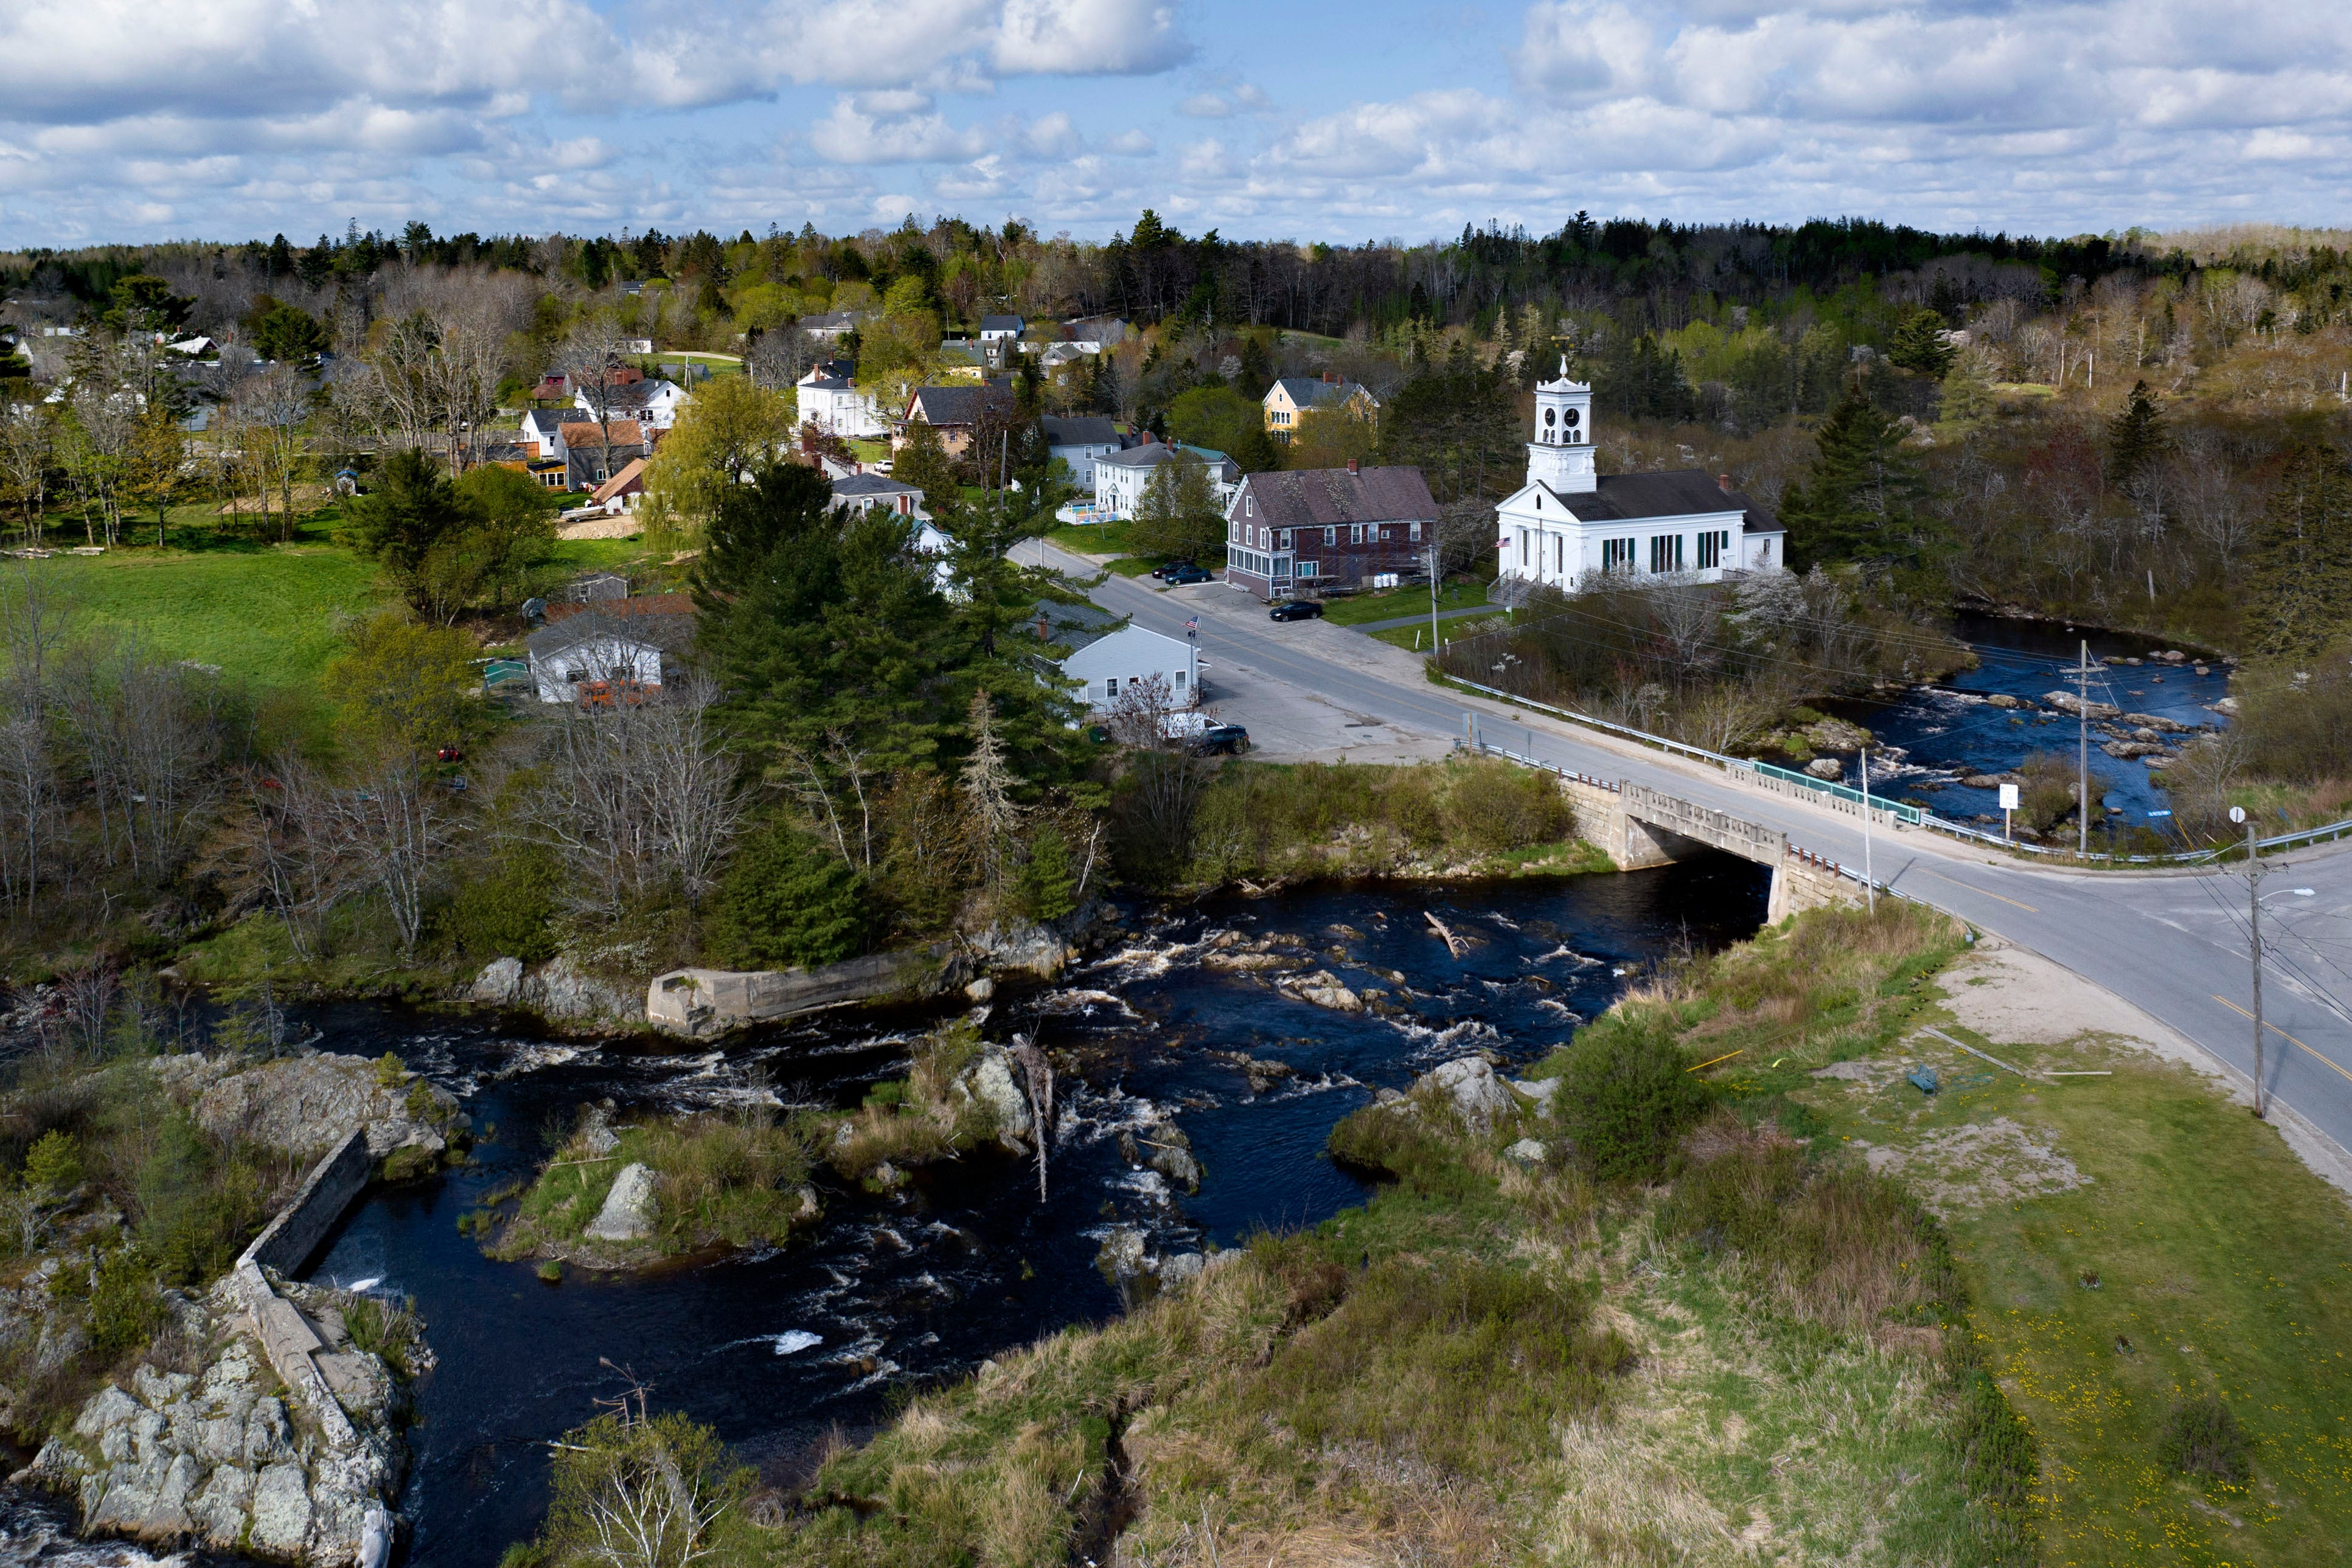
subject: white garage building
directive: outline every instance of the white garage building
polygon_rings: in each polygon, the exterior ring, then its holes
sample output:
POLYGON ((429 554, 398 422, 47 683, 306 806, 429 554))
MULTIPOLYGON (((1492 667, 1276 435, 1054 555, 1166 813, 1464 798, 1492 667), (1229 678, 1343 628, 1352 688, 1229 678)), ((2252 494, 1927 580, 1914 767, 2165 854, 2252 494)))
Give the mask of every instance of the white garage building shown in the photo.
POLYGON ((1084 685, 1077 694, 1093 712, 1105 712, 1116 706, 1122 693, 1156 676, 1162 683, 1170 707, 1188 709, 1199 703, 1198 645, 1129 624, 1096 606, 1043 603, 1037 607, 1035 625, 1040 641, 1067 647, 1073 651, 1057 664, 1063 675, 1084 685))

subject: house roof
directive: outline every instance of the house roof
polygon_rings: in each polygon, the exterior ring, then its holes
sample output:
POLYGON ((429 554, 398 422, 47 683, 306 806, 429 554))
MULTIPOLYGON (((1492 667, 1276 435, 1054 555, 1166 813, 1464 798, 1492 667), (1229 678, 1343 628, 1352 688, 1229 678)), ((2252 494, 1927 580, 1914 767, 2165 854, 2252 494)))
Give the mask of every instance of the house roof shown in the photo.
POLYGON ((1090 603, 1070 604, 1040 601, 1027 622, 1027 631, 1034 635, 1042 622, 1046 633, 1039 641, 1066 646, 1074 653, 1126 626, 1126 619, 1090 603))
MULTIPOLYGON (((593 422, 566 422, 561 425, 561 437, 566 446, 602 447, 604 444, 604 426, 593 422)), ((610 422, 611 444, 614 447, 644 444, 645 436, 638 421, 632 419, 615 419, 610 422)))
POLYGON ((684 599, 678 595, 663 595, 640 600, 602 602, 595 605, 570 607, 572 612, 558 619, 551 604, 549 622, 526 639, 526 646, 533 658, 548 659, 593 642, 608 639, 623 644, 679 653, 693 643, 696 625, 692 613, 613 613, 621 603, 651 603, 656 600, 684 599))
POLYGON ((1165 443, 1154 441, 1097 457, 1097 465, 1107 464, 1124 467, 1154 468, 1179 452, 1190 453, 1218 471, 1221 478, 1229 482, 1237 476, 1235 466, 1224 453, 1180 443, 1165 443))
POLYGON ((848 476, 833 481, 832 491, 835 499, 860 497, 894 497, 903 495, 923 495, 919 489, 878 474, 865 473, 848 476))
POLYGON ((1555 496, 1580 521, 1601 522, 1716 514, 1737 510, 1744 513, 1743 532, 1779 532, 1782 527, 1771 514, 1739 492, 1727 492, 1716 477, 1697 469, 1598 476, 1595 493, 1555 496))
POLYGON ((858 313, 845 310, 806 315, 798 319, 796 325, 800 329, 814 331, 819 330, 845 331, 857 327, 860 319, 858 313))
POLYGON ((1076 445, 1101 445, 1120 446, 1123 443, 1115 421, 1108 416, 1081 416, 1072 417, 1045 416, 1041 422, 1049 446, 1076 445))
POLYGON ((980 329, 982 332, 994 331, 1010 331, 1017 333, 1024 329, 1024 319, 1016 315, 985 315, 981 319, 980 329))
POLYGON ((1370 395, 1360 383, 1352 381, 1335 383, 1326 382, 1318 378, 1287 377, 1279 379, 1273 384, 1285 392, 1292 402, 1302 409, 1344 404, 1359 392, 1370 395))
POLYGON ((1255 520, 1276 528, 1396 521, 1435 521, 1440 511, 1419 468, 1409 466, 1364 467, 1354 474, 1344 468, 1268 472, 1249 476, 1242 489, 1255 500, 1255 520))
POLYGON ((592 494, 592 500, 599 504, 610 501, 614 497, 644 489, 643 480, 647 460, 642 457, 634 459, 595 488, 592 494))
POLYGON ((1012 413, 1015 402, 1010 390, 1000 383, 982 382, 959 386, 926 386, 917 389, 908 401, 908 416, 935 426, 975 424, 992 410, 1001 416, 1012 413))

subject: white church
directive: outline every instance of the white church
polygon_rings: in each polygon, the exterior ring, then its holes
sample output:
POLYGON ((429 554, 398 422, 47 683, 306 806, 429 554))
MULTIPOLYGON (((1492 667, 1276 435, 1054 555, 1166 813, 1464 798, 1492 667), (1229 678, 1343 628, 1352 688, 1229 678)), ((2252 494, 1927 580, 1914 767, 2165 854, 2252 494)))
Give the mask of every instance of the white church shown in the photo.
POLYGON ((1672 575, 1683 580, 1717 581, 1727 572, 1780 569, 1785 564, 1785 529, 1776 518, 1720 479, 1695 470, 1597 476, 1591 443, 1591 387, 1568 379, 1564 358, 1559 380, 1539 383, 1526 485, 1498 506, 1500 571, 1505 587, 1516 582, 1573 591, 1581 580, 1600 573, 1672 575))

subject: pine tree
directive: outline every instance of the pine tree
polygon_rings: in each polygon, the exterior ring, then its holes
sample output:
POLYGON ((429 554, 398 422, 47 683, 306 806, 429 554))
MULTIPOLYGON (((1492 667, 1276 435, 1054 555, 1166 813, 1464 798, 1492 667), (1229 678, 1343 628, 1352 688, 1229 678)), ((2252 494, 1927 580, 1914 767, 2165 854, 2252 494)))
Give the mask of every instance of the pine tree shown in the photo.
POLYGON ((727 962, 743 969, 833 963, 862 952, 868 930, 863 881, 852 868, 802 833, 780 824, 752 837, 737 854, 721 883, 713 910, 713 936, 727 962))
POLYGON ((1005 853, 1019 810, 1013 796, 1014 781, 1003 738, 998 735, 993 702, 988 691, 975 692, 969 710, 971 747, 960 780, 979 837, 986 881, 992 892, 1002 887, 1004 878, 1005 853))
POLYGON ((2159 411, 2142 380, 2135 383, 2125 410, 2108 423, 2107 479, 2110 486, 2122 487, 2157 459, 2171 444, 2159 411))
POLYGON ((2249 582, 2250 619, 2256 624, 2259 649, 2269 655, 2309 654, 2352 627, 2352 472, 2335 453, 2315 443, 2294 453, 2255 530, 2249 582))
POLYGON ((1957 350, 1944 337, 1945 321, 1936 310, 1924 308, 1911 314, 1896 329, 1886 356, 1892 363, 1903 369, 1939 378, 1948 370, 1957 350))
POLYGON ((1920 524, 1914 512, 1922 487, 1915 466, 1901 447, 1902 430, 1890 416, 1853 391, 1832 413, 1817 433, 1817 453, 1806 482, 1788 487, 1780 507, 1781 519, 1789 527, 1792 564, 1870 559, 1896 559, 1916 556, 1920 524))
POLYGON ((895 453, 891 476, 898 482, 914 486, 923 492, 925 508, 935 515, 953 508, 961 500, 961 492, 939 432, 929 424, 919 423, 908 425, 905 444, 895 453))

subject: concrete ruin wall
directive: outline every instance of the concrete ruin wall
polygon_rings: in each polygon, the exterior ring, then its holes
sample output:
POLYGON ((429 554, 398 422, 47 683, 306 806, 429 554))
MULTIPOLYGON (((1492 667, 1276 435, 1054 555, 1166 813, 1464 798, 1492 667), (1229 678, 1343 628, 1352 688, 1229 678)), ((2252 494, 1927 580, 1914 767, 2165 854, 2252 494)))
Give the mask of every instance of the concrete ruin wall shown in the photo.
POLYGON ((354 1446, 359 1438, 314 1359, 327 1348, 296 1305, 278 1295, 267 1272, 291 1273, 315 1250, 373 1175, 363 1127, 355 1128, 315 1166, 291 1202, 277 1215, 240 1258, 232 1274, 269 1364, 340 1448, 354 1446))
POLYGON ((928 951, 876 954, 815 968, 776 971, 730 971, 689 967, 656 977, 648 986, 646 1019, 656 1029, 689 1037, 719 1035, 738 1027, 921 989, 935 980, 940 968, 940 952, 928 951))

